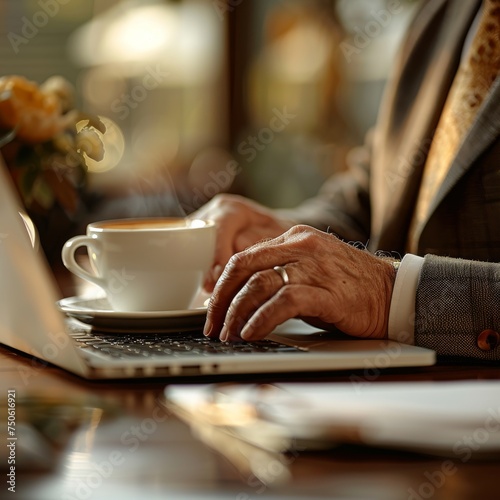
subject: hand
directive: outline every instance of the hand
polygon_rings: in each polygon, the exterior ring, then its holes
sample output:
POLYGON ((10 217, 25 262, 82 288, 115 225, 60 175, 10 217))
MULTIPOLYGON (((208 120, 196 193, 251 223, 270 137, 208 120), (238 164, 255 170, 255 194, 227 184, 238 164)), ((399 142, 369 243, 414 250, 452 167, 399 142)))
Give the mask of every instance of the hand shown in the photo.
POLYGON ((387 338, 389 309, 395 278, 394 268, 389 261, 348 245, 334 236, 306 226, 295 226, 284 234, 272 240, 259 243, 235 255, 230 260, 216 285, 209 304, 205 335, 226 340, 237 337, 247 340, 261 340, 286 319, 299 317, 312 322, 321 322, 335 327, 350 335, 367 338, 387 338), (274 270, 274 266, 284 266, 290 283, 286 286, 281 276, 274 270))
POLYGON ((292 226, 292 222, 279 220, 273 213, 271 209, 265 208, 257 203, 243 197, 235 195, 222 194, 216 196, 209 202, 191 215, 190 218, 210 219, 216 221, 217 233, 215 256, 212 269, 205 279, 204 288, 207 292, 212 292, 217 281, 230 258, 235 254, 264 239, 273 238, 283 233, 292 226))

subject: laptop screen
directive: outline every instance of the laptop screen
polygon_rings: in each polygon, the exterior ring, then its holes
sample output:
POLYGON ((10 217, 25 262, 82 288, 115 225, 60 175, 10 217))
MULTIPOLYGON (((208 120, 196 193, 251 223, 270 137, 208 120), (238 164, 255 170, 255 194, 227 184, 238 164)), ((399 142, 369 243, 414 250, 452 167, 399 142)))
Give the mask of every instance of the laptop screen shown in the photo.
POLYGON ((84 365, 72 346, 71 341, 67 335, 65 322, 55 303, 58 297, 57 291, 52 274, 40 249, 36 251, 33 247, 29 233, 21 215, 22 208, 10 176, 7 171, 2 157, 0 155, 0 342, 16 349, 74 371, 84 370, 84 365))

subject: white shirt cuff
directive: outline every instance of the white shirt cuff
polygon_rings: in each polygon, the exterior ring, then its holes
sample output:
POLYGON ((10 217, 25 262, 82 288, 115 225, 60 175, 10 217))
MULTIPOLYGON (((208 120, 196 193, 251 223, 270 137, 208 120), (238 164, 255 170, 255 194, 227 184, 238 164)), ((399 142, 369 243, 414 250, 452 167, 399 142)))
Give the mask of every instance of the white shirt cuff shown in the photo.
POLYGON ((388 334, 388 339, 407 344, 414 344, 415 303, 416 291, 421 269, 424 261, 424 258, 411 254, 406 254, 403 258, 397 273, 391 300, 389 315, 388 334))

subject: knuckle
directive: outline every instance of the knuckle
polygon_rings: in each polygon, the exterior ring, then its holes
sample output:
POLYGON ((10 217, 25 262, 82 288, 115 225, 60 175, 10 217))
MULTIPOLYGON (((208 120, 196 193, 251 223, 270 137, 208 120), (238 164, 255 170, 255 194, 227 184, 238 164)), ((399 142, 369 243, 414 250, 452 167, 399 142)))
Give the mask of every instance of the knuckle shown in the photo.
POLYGON ((296 227, 302 232, 307 233, 316 232, 316 229, 308 225, 300 224, 297 226, 296 227))
POLYGON ((309 226, 301 224, 297 225, 296 225, 289 229, 289 234, 293 235, 305 233, 308 233, 312 228, 309 226))
POLYGON ((231 256, 225 269, 229 272, 233 272, 246 267, 249 259, 247 253, 243 252, 239 252, 231 256))
POLYGON ((229 200, 228 201, 229 196, 227 194, 223 193, 218 193, 212 198, 211 202, 212 204, 217 206, 226 204, 229 200))
POLYGON ((306 225, 298 225, 293 227, 288 231, 289 235, 293 237, 293 241, 298 245, 304 246, 305 248, 309 248, 312 246, 316 246, 320 237, 321 237, 322 233, 316 229, 306 225))
POLYGON ((228 266, 225 268, 230 272, 232 272, 250 269, 261 257, 261 245, 254 245, 231 256, 228 262, 228 266))
POLYGON ((208 307, 207 309, 209 314, 216 314, 222 312, 223 312, 224 308, 221 303, 221 296, 220 289, 216 288, 215 288, 208 303, 208 307))
POLYGON ((254 293, 266 290, 272 287, 274 283, 271 275, 268 270, 267 272, 261 271, 263 272, 258 272, 252 276, 249 280, 247 284, 247 288, 250 293, 254 293))
POLYGON ((293 236, 298 236, 302 239, 314 238, 315 239, 321 232, 314 228, 310 226, 304 225, 298 225, 293 227, 289 230, 290 234, 295 235, 293 236))
POLYGON ((295 289, 289 286, 283 286, 278 292, 275 297, 275 305, 278 307, 285 307, 285 306, 289 309, 296 310, 300 304, 300 301, 295 289))
POLYGON ((213 197, 212 202, 215 206, 224 207, 231 207, 239 205, 240 203, 236 195, 225 193, 218 193, 213 197))
POLYGON ((239 329, 239 330, 243 327, 245 323, 245 319, 239 311, 238 305, 231 304, 227 310, 226 319, 226 323, 230 325, 234 328, 235 327, 239 329))
POLYGON ((221 319, 225 317, 226 313, 226 312, 225 308, 221 305, 219 304, 217 300, 212 300, 208 306, 207 315, 213 318, 217 318, 221 319))

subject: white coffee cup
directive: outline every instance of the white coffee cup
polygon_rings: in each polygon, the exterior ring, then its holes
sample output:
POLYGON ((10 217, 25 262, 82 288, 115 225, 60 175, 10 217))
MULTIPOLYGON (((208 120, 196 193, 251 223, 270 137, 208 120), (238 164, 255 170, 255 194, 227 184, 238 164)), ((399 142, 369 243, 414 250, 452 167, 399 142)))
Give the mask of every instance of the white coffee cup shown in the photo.
POLYGON ((205 275, 209 270, 214 257, 216 233, 214 221, 182 219, 184 218, 145 218, 141 219, 124 219, 95 222, 87 225, 87 235, 73 237, 66 242, 62 250, 62 259, 64 264, 72 273, 100 287, 104 290, 112 308, 117 311, 164 311, 183 310, 188 308, 200 291, 205 275), (93 273, 89 272, 79 265, 75 258, 75 251, 81 247, 86 247, 88 252, 93 273))

